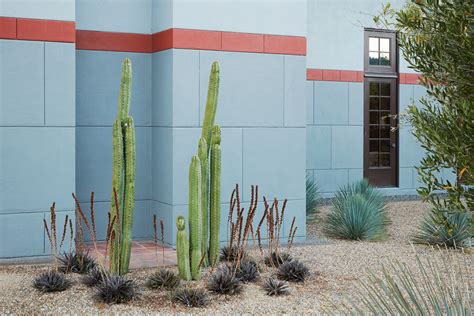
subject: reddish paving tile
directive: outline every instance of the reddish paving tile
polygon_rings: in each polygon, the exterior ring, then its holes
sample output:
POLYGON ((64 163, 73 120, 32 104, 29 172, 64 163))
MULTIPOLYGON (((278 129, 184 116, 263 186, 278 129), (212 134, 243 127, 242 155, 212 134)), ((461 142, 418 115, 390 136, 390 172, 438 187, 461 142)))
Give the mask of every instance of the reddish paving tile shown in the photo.
MULTIPOLYGON (((132 246, 130 264, 130 269, 147 268, 176 265, 176 252, 174 249, 167 247, 162 247, 161 245, 157 245, 152 241, 133 241, 132 246), (164 259, 163 256, 163 249, 164 251, 164 259)), ((105 242, 99 242, 97 245, 97 250, 101 259, 104 260, 106 247, 105 242)), ((97 253, 94 246, 91 244, 87 244, 86 248, 93 257, 97 258, 97 253)), ((107 265, 107 261, 103 263, 107 265)))

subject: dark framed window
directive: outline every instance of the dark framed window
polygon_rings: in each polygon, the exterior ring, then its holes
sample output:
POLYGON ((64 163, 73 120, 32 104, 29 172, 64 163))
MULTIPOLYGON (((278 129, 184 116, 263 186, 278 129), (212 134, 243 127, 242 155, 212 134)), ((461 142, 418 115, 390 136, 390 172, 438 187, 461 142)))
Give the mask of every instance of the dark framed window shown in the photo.
POLYGON ((385 31, 368 29, 365 31, 364 48, 364 72, 369 73, 378 74, 397 75, 397 54, 396 33, 391 31, 385 31))

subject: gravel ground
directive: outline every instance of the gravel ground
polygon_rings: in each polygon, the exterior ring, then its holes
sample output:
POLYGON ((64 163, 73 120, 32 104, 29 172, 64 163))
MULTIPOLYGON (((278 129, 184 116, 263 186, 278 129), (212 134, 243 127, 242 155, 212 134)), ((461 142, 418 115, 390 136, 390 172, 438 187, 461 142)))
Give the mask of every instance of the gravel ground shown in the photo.
MULTIPOLYGON (((34 265, 0 266, 0 314, 25 314, 108 313, 145 314, 153 313, 240 314, 244 313, 257 314, 302 314, 319 313, 322 307, 331 310, 327 297, 336 302, 343 295, 351 296, 357 288, 357 281, 364 279, 368 266, 374 271, 379 271, 382 263, 397 259, 411 266, 415 266, 413 249, 409 242, 409 238, 428 209, 427 205, 419 201, 388 202, 388 210, 392 223, 389 228, 389 238, 381 242, 354 242, 335 240, 297 246, 292 249, 293 255, 306 263, 313 275, 303 284, 291 284, 291 295, 280 297, 267 297, 260 288, 261 281, 254 284, 245 285, 245 291, 238 296, 221 296, 211 295, 211 303, 205 308, 190 309, 171 302, 168 298, 166 292, 149 290, 143 285, 152 270, 135 270, 130 273, 130 277, 137 281, 140 286, 142 294, 140 298, 127 305, 106 306, 93 300, 93 291, 81 284, 77 275, 70 276, 76 281, 72 288, 62 293, 41 294, 31 287, 31 282, 40 271, 46 271, 48 266, 34 265)), ((308 237, 313 238, 324 239, 319 230, 319 223, 308 225, 308 237)), ((432 254, 435 250, 422 246, 416 246, 417 251, 432 254)), ((472 259, 472 255, 455 253, 454 259, 472 259)), ((320 218, 324 218, 328 211, 329 206, 322 206, 320 218)), ((264 278, 272 274, 271 270, 262 274, 264 278)))

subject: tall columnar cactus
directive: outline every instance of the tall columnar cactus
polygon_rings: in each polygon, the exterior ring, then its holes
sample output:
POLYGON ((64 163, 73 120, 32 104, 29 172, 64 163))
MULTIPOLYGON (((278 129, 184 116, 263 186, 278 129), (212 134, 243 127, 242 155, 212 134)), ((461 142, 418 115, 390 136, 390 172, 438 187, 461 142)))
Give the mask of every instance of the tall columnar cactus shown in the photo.
POLYGON ((220 79, 220 70, 218 62, 213 62, 209 79, 208 93, 207 96, 206 105, 203 124, 201 137, 205 138, 207 145, 208 153, 211 146, 212 128, 213 129, 216 112, 217 107, 218 95, 220 79))
POLYGON ((110 233, 110 242, 109 246, 110 270, 113 273, 122 275, 128 272, 130 258, 132 238, 132 230, 134 211, 135 189, 135 130, 133 118, 129 115, 131 92, 132 70, 131 61, 127 58, 123 61, 122 68, 121 83, 118 104, 118 114, 113 126, 113 161, 112 190, 110 214, 115 220, 110 233), (114 193, 115 189, 118 206, 116 204, 114 193))
POLYGON ((176 244, 178 267, 179 275, 181 279, 186 280, 191 280, 191 276, 189 256, 189 241, 185 229, 185 218, 182 216, 178 216, 176 226, 177 224, 177 240, 176 244))
POLYGON ((198 155, 200 160, 201 170, 201 201, 202 223, 202 235, 201 250, 203 258, 203 266, 208 266, 208 249, 209 231, 208 224, 209 220, 208 211, 208 171, 209 167, 208 156, 208 148, 207 143, 205 138, 201 137, 199 141, 198 151, 198 155))
POLYGON ((201 194, 201 166, 199 157, 195 155, 192 158, 189 171, 189 193, 188 210, 190 235, 191 257, 191 275, 194 280, 198 280, 200 277, 200 266, 202 255, 201 247, 202 243, 202 227, 201 194))
POLYGON ((220 128, 217 124, 212 131, 212 143, 210 155, 210 231, 209 254, 210 261, 212 265, 216 265, 219 257, 219 239, 220 217, 220 197, 221 175, 221 150, 220 146, 221 136, 221 132, 220 128))

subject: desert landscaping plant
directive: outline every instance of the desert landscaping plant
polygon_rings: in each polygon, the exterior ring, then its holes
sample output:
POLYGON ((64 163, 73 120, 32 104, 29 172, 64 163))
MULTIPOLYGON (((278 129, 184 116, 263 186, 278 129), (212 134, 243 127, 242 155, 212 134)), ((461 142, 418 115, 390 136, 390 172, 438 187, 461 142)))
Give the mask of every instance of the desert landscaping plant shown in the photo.
POLYGON ((181 279, 180 279, 179 275, 172 271, 168 269, 159 269, 150 275, 147 281, 147 287, 154 289, 162 289, 171 290, 177 288, 180 284, 181 279))
POLYGON ((474 13, 472 1, 456 0, 419 0, 410 2, 398 11, 389 5, 385 5, 381 14, 374 18, 377 23, 397 31, 398 35, 398 44, 405 60, 409 63, 409 67, 420 74, 419 83, 426 88, 427 96, 420 100, 421 106, 411 105, 405 116, 412 129, 410 130, 426 153, 417 170, 423 186, 418 191, 422 197, 433 205, 432 214, 425 220, 432 225, 423 224, 417 237, 426 236, 425 242, 431 242, 430 234, 433 227, 437 226, 441 230, 452 230, 451 223, 457 219, 450 219, 457 212, 466 213, 470 220, 471 238, 474 234, 474 150, 474 69, 472 61, 474 57, 474 21, 472 17, 474 13), (443 175, 443 170, 453 172, 456 178, 452 181, 443 175), (438 192, 446 193, 446 197, 440 198, 438 192))
POLYGON ((109 304, 114 304, 127 303, 133 299, 137 298, 139 294, 137 286, 133 280, 128 279, 124 276, 120 275, 109 275, 101 282, 95 287, 96 292, 95 295, 96 299, 102 302, 109 304))
POLYGON ((43 273, 33 281, 33 287, 42 292, 58 292, 63 291, 69 288, 73 283, 63 274, 56 271, 52 270, 43 273))
POLYGON ((234 266, 233 269, 235 272, 235 276, 243 282, 247 283, 248 282, 253 282, 257 281, 260 277, 258 266, 256 262, 252 260, 248 260, 244 259, 245 260, 241 260, 238 266, 234 266))
POLYGON ((134 213, 135 195, 135 130, 133 118, 129 115, 131 94, 132 74, 132 67, 130 59, 127 58, 123 61, 117 119, 114 122, 112 134, 113 134, 113 156, 112 187, 110 213, 112 217, 116 219, 111 231, 112 238, 110 239, 108 248, 109 252, 110 271, 114 274, 118 274, 122 275, 128 273, 132 240, 132 230, 134 213))
POLYGON ((190 307, 202 307, 206 306, 209 302, 209 297, 207 293, 204 289, 198 288, 182 287, 184 288, 180 288, 173 292, 172 297, 173 301, 177 302, 185 306, 190 307))
POLYGON ((293 282, 304 282, 310 274, 309 270, 303 263, 296 259, 284 262, 278 267, 277 274, 278 278, 282 280, 293 282))
POLYGON ((285 263, 285 262, 293 260, 292 255, 286 252, 276 252, 274 251, 264 257, 264 263, 268 266, 273 266, 278 268, 281 264, 285 263))
POLYGON ((214 272, 210 277, 207 285, 209 290, 214 293, 221 294, 232 295, 241 293, 243 290, 242 281, 236 277, 235 271, 233 267, 227 264, 221 264, 214 272))
POLYGON ((220 175, 221 153, 220 143, 221 139, 221 131, 219 127, 214 125, 217 106, 217 100, 219 85, 219 62, 213 62, 211 69, 206 106, 201 137, 198 146, 198 154, 192 157, 189 169, 188 218, 189 222, 189 239, 190 255, 189 259, 183 258, 186 251, 178 251, 178 260, 181 264, 180 275, 183 279, 189 280, 184 265, 190 265, 191 278, 195 280, 200 278, 201 268, 207 266, 209 262, 215 266, 219 258, 220 195, 220 175))
POLYGON ((179 276, 184 280, 191 280, 191 275, 189 255, 190 251, 189 245, 189 241, 185 229, 185 218, 182 216, 178 216, 177 221, 177 236, 176 238, 177 242, 176 247, 179 276))
MULTIPOLYGON (((471 242, 471 220, 469 216, 466 212, 457 212, 452 214, 446 210, 444 213, 446 218, 444 223, 439 223, 436 215, 432 213, 426 218, 423 221, 419 227, 419 229, 413 238, 413 242, 422 244, 426 243, 432 245, 446 246, 450 248, 471 247, 473 246, 471 242)), ((438 215, 443 214, 443 212, 439 212, 438 215)))
POLYGON ((265 291, 267 295, 272 296, 276 296, 285 295, 289 294, 289 285, 287 281, 275 279, 276 278, 269 277, 271 278, 266 279, 262 286, 263 290, 265 291))
POLYGON ((91 270, 96 267, 96 263, 94 259, 90 256, 88 252, 78 252, 73 251, 69 252, 64 252, 63 255, 58 258, 60 265, 59 270, 64 273, 70 273, 87 274, 91 270))
POLYGON ((93 287, 99 284, 105 279, 109 276, 109 273, 105 270, 99 266, 96 266, 93 268, 86 274, 82 277, 82 283, 87 286, 89 287, 93 287))
POLYGON ((328 215, 323 226, 323 232, 329 237, 356 240, 379 240, 387 237, 386 227, 389 222, 383 198, 380 193, 370 186, 366 180, 346 185, 340 188, 333 201, 331 211, 328 215))
POLYGON ((307 177, 306 180, 306 218, 307 222, 311 222, 315 220, 316 218, 317 212, 318 214, 317 204, 319 200, 319 189, 318 184, 314 181, 312 177, 307 177))
POLYGON ((424 255, 415 253, 417 264, 416 268, 409 267, 398 260, 385 266, 381 273, 377 275, 371 270, 367 280, 360 280, 355 297, 348 302, 333 304, 334 312, 343 314, 364 315, 370 314, 377 315, 454 315, 464 316, 472 315, 472 281, 470 277, 471 263, 469 258, 455 259, 449 250, 444 250, 437 253, 431 252, 424 255))

